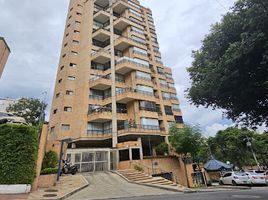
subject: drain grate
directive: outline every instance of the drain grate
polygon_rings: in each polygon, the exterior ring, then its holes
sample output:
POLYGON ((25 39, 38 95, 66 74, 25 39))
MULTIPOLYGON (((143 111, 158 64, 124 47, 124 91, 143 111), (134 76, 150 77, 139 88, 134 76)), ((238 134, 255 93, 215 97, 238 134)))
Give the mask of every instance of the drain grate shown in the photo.
POLYGON ((58 190, 54 189, 47 189, 49 190, 45 190, 45 192, 58 192, 58 190))
POLYGON ((43 195, 43 197, 54 197, 58 195, 56 194, 47 194, 43 195))

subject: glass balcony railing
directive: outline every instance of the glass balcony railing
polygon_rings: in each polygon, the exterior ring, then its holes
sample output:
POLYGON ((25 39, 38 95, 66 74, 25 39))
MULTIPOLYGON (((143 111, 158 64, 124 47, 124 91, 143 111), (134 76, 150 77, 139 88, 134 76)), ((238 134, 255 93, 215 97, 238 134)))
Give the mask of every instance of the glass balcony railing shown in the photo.
POLYGON ((159 126, 149 125, 133 124, 128 124, 124 125, 118 126, 118 131, 122 133, 123 132, 160 132, 164 131, 164 128, 162 128, 159 126))
POLYGON ((138 79, 148 81, 152 81, 152 79, 151 78, 138 75, 136 75, 136 79, 138 79))
POLYGON ((119 91, 116 92, 116 95, 118 95, 126 93, 136 93, 148 96, 155 96, 153 92, 143 91, 143 90, 128 88, 124 88, 126 89, 123 89, 119 91))
POLYGON ((138 66, 138 67, 142 67, 149 68, 149 64, 147 65, 139 62, 131 58, 126 57, 122 57, 122 58, 116 61, 117 66, 118 65, 122 63, 131 63, 138 66))

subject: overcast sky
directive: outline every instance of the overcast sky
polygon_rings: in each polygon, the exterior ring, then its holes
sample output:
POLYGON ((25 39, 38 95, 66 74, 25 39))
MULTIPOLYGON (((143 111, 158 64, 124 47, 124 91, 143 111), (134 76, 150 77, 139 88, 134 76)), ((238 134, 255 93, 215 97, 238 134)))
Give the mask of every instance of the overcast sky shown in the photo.
MULTIPOLYGON (((0 81, 0 97, 18 98, 24 96, 29 97, 42 98, 42 91, 47 91, 46 102, 50 105, 53 91, 66 17, 69 0, 0 0, 0 36, 4 36, 11 49, 11 53, 3 75, 0 81)), ((222 112, 219 110, 213 110, 205 108, 198 108, 191 106, 185 96, 185 90, 189 87, 190 83, 186 68, 190 66, 192 61, 191 52, 200 48, 201 42, 205 35, 209 33, 211 25, 220 20, 222 15, 232 6, 235 0, 141 0, 142 5, 151 8, 154 20, 162 54, 162 59, 166 66, 171 67, 176 84, 177 91, 181 102, 181 107, 185 122, 191 124, 199 124, 204 134, 208 136, 214 135, 218 130, 225 129, 233 123, 229 120, 222 118, 222 112)))

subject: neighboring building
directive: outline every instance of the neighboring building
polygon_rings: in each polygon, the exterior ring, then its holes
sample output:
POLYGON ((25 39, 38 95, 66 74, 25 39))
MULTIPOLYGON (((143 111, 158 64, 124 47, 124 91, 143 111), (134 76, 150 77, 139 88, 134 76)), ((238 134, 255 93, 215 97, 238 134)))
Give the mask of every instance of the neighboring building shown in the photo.
POLYGON ((0 113, 7 113, 7 109, 9 106, 18 102, 18 100, 7 98, 0 98, 0 113))
POLYGON ((139 160, 155 154, 154 148, 162 142, 168 142, 169 127, 176 122, 180 128, 183 124, 181 109, 172 76, 171 68, 165 67, 162 61, 152 16, 151 10, 140 5, 137 0, 128 1, 124 0, 71 0, 68 13, 64 35, 49 123, 49 139, 48 148, 58 148, 59 141, 65 138, 71 138, 72 142, 67 151, 67 158, 77 165, 81 171, 89 171, 108 170, 116 167, 118 162, 129 160, 139 160))
POLYGON ((1 78, 3 71, 9 55, 10 53, 10 49, 5 40, 3 37, 0 37, 0 78, 1 78))

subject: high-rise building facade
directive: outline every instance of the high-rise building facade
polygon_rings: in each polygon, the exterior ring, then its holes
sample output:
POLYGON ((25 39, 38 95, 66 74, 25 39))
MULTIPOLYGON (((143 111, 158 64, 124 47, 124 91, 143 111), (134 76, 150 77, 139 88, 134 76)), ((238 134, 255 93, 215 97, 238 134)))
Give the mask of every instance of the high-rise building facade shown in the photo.
MULTIPOLYGON (((72 142, 67 152, 70 159, 81 167, 81 171, 86 171, 81 164, 86 154, 77 155, 83 151, 89 151, 89 149, 109 149, 115 152, 118 161, 138 159, 155 154, 154 148, 162 142, 168 142, 169 127, 175 123, 182 127, 183 120, 171 70, 162 63, 151 10, 140 5, 139 1, 135 0, 71 0, 67 18, 59 64, 50 116, 49 129, 49 139, 52 145, 65 138, 71 138, 72 142), (74 152, 74 157, 70 158, 74 152)), ((115 156, 108 154, 109 160, 115 156)))
POLYGON ((8 45, 3 37, 0 37, 0 78, 1 78, 3 71, 9 55, 10 53, 10 49, 8 45))

